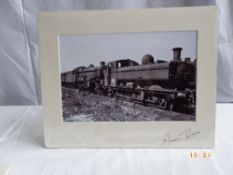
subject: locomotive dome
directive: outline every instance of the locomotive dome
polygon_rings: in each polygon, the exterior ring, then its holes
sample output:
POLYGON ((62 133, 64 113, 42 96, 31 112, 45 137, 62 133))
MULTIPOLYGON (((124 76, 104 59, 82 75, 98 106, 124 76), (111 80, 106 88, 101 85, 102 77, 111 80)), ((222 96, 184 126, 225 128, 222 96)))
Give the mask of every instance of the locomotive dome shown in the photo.
POLYGON ((147 54, 143 56, 142 61, 142 65, 151 64, 155 63, 154 62, 154 57, 152 55, 148 54, 147 54))

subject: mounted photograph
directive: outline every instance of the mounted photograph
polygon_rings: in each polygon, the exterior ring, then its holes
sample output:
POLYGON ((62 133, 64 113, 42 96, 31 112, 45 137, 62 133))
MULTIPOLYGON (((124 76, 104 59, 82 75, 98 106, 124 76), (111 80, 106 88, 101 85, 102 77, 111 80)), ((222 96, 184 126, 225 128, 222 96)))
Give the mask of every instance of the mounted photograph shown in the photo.
POLYGON ((210 148, 214 147, 215 124, 216 80, 217 49, 217 7, 207 7, 118 10, 110 10, 58 12, 42 12, 38 18, 41 67, 42 100, 43 106, 45 145, 50 148, 114 148, 210 148))
POLYGON ((59 35, 60 60, 60 64, 62 100, 62 113, 64 122, 100 122, 108 121, 115 122, 148 121, 196 121, 196 106, 197 54, 197 45, 198 35, 197 31, 167 31, 165 32, 142 32, 120 33, 85 34, 79 35, 59 35))

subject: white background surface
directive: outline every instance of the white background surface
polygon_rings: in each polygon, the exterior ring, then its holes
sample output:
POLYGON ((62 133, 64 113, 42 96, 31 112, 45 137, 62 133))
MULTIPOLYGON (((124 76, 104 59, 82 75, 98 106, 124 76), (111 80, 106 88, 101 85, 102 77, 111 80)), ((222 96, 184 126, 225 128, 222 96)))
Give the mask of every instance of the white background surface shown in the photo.
MULTIPOLYGON (((100 175, 107 174, 134 174, 170 174, 174 175, 199 174, 221 174, 228 175, 232 174, 233 156, 233 132, 232 125, 233 121, 232 114, 233 105, 218 105, 217 109, 216 130, 216 149, 204 150, 178 149, 54 149, 50 150, 43 147, 43 133, 42 124, 41 107, 0 107, 0 165, 10 166, 9 175, 46 175, 57 174, 55 175, 90 174, 100 175), (196 152, 200 154, 204 152, 210 152, 213 156, 206 161, 201 158, 195 159, 190 159, 190 152, 196 152)), ((37 13, 41 11, 59 11, 70 10, 113 9, 143 8, 154 7, 189 6, 210 5, 215 4, 215 0, 122 0, 13 0, 0 0, 0 105, 32 105, 41 103, 40 86, 39 65, 37 41, 37 13)), ((233 101, 233 50, 233 26, 232 22, 233 12, 233 1, 229 0, 217 0, 220 15, 219 24, 220 31, 219 42, 218 75, 218 102, 224 102, 233 101)))
POLYGON ((232 128, 233 119, 232 115, 233 111, 233 104, 217 104, 215 149, 45 149, 43 143, 43 133, 41 107, 0 107, 1 118, 0 119, 0 166, 10 166, 9 175, 84 175, 127 175, 153 175, 157 174, 162 175, 195 175, 199 174, 208 175, 231 175, 233 162, 233 126, 232 128), (205 152, 211 154, 211 158, 203 159, 200 155, 205 152), (196 152, 199 154, 198 158, 190 158, 190 152, 196 152))
POLYGON ((40 78, 37 39, 37 13, 43 11, 56 11, 79 10, 88 10, 119 9, 164 7, 189 6, 212 5, 216 3, 219 9, 219 26, 220 30, 219 43, 218 73, 217 98, 219 102, 228 102, 233 101, 233 53, 232 49, 233 45, 233 27, 232 20, 233 14, 233 1, 229 0, 200 0, 65 0, 1 0, 0 3, 0 65, 0 105, 36 105, 41 103, 40 78))

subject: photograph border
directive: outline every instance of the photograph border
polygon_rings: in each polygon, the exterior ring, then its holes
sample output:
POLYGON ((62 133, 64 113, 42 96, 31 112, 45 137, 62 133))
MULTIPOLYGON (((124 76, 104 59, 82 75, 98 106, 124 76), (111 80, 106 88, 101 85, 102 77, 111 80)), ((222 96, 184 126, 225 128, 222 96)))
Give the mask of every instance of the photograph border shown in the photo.
POLYGON ((117 148, 121 147, 136 148, 144 147, 151 148, 155 147, 160 148, 210 148, 214 147, 215 123, 216 83, 217 47, 217 29, 217 8, 214 6, 196 7, 153 9, 112 10, 98 11, 58 12, 43 12, 39 14, 38 22, 39 28, 39 48, 41 71, 42 99, 44 124, 45 146, 49 148, 74 147, 95 147, 108 147, 117 148), (61 35, 96 34, 101 33, 119 33, 142 32, 181 31, 194 31, 198 31, 197 48, 197 82, 196 121, 166 121, 114 122, 63 122, 62 115, 62 101, 60 72, 59 37, 61 35))

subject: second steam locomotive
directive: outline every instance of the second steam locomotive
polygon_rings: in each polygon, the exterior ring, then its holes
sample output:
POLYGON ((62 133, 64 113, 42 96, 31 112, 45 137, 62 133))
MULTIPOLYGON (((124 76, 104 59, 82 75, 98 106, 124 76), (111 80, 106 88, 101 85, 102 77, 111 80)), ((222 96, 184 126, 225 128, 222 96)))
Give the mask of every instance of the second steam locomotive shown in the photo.
POLYGON ((172 49, 173 51, 173 59, 170 61, 159 60, 155 61, 152 55, 146 54, 142 59, 142 64, 139 63, 130 59, 126 59, 116 60, 105 64, 105 62, 100 62, 100 66, 91 65, 88 67, 80 66, 71 71, 62 73, 61 76, 62 86, 91 92, 123 99, 147 105, 152 105, 164 109, 176 111, 183 113, 195 114, 196 94, 196 59, 192 61, 190 58, 181 59, 181 54, 182 48, 178 47, 172 49))

